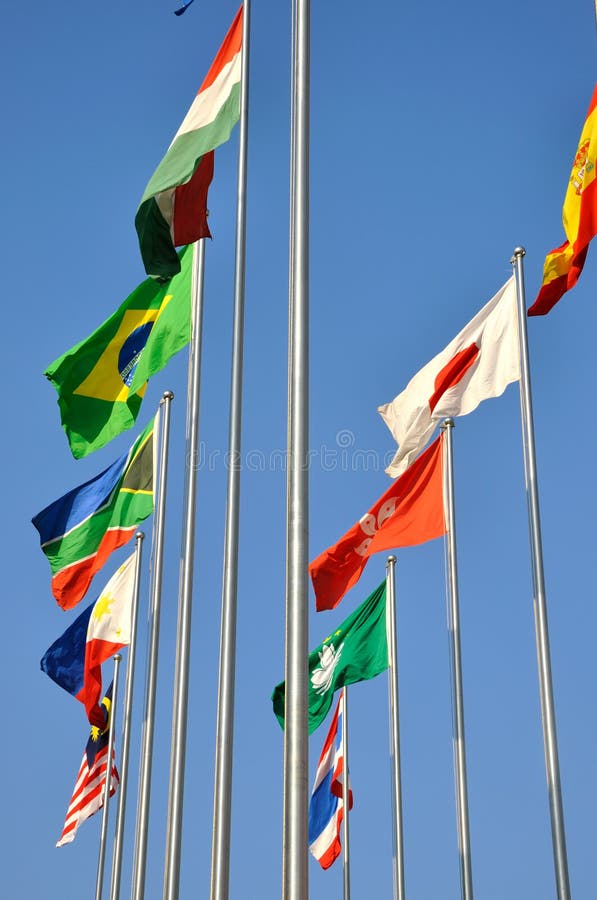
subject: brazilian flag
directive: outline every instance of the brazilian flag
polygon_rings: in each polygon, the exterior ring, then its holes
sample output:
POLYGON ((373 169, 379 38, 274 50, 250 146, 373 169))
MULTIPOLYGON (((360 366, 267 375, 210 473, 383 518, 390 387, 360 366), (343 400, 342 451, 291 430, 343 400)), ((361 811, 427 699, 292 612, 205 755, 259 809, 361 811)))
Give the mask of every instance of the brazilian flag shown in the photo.
POLYGON ((51 364, 44 373, 57 390, 62 424, 74 457, 80 458, 103 446, 120 433, 134 425, 140 409, 148 378, 162 369, 173 355, 190 341, 192 246, 187 246, 180 252, 181 272, 163 284, 149 277, 135 289, 112 316, 87 338, 76 345, 51 364))

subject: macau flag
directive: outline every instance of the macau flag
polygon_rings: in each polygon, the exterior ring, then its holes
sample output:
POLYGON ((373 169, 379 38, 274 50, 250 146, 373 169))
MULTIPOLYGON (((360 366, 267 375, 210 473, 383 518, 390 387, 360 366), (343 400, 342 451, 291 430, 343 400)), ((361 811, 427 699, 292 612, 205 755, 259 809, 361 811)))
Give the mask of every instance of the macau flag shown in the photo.
POLYGON ((51 364, 44 373, 56 388, 62 423, 74 457, 80 458, 105 445, 114 437, 134 425, 140 409, 148 378, 162 369, 173 355, 190 341, 192 249, 189 245, 180 252, 181 272, 169 281, 161 284, 150 278, 141 283, 123 303, 116 312, 88 337, 76 345, 51 364))
MULTIPOLYGON (((386 632, 386 586, 384 580, 354 612, 318 646, 310 653, 308 663, 309 680, 308 693, 308 730, 310 734, 323 722, 333 702, 335 692, 345 686, 373 678, 388 668, 388 652, 386 632)), ((285 721, 285 682, 280 682, 272 693, 273 711, 283 729, 285 721)))

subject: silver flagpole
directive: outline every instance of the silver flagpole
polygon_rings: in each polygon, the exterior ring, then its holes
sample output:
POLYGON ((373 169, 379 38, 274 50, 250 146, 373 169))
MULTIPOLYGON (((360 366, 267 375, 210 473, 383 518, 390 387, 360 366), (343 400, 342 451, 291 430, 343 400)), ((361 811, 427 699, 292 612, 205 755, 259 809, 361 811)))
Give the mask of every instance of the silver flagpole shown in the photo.
POLYGON ((175 395, 170 391, 165 391, 160 402, 163 412, 160 440, 160 447, 153 552, 149 634, 145 697, 145 707, 140 756, 139 792, 137 810, 136 833, 131 900, 140 900, 144 897, 147 853, 152 771, 159 644, 164 543, 171 402, 175 395))
POLYGON ((395 900, 405 900, 402 793, 399 717, 398 664, 397 643, 397 625, 395 579, 396 556, 391 555, 387 558, 386 569, 386 601, 387 605, 386 628, 388 643, 389 667, 390 736, 390 742, 393 765, 392 774, 393 825, 393 879, 395 900))
POLYGON ((521 365, 520 389, 524 460, 532 567, 532 582, 534 597, 534 611, 545 758, 550 810, 554 861, 558 900, 570 900, 570 891, 559 765, 551 667, 550 649, 544 575, 536 461, 527 330, 523 264, 524 248, 517 247, 512 258, 516 280, 521 365))
POLYGON ((136 553, 131 621, 130 641, 127 659, 127 667, 123 713, 122 748, 121 754, 120 785, 115 830, 114 850, 112 864, 110 895, 110 900, 118 900, 120 894, 126 802, 129 762, 131 724, 137 637, 137 630, 142 554, 142 548, 144 537, 144 532, 138 531, 135 536, 136 542, 136 553))
POLYGON ((467 782, 463 687, 461 656, 459 599, 456 543, 452 432, 454 422, 452 418, 446 418, 441 427, 445 434, 444 478, 447 525, 447 555, 448 623, 450 642, 453 708, 453 736, 460 872, 461 894, 463 900, 473 900, 473 890, 467 782))
POLYGON ((211 900, 228 900, 229 889, 234 710, 238 567, 242 401, 246 238, 246 206, 250 37, 250 0, 243 0, 243 20, 237 197, 236 247, 230 405, 229 424, 229 460, 224 548, 216 741, 214 791, 211 882, 211 900))
POLYGON ((284 737, 283 900, 308 900, 308 744, 307 721, 308 697, 308 364, 309 184, 309 56, 310 0, 293 0, 292 9, 293 23, 290 212, 288 401, 287 550, 286 573, 286 720, 284 737))
POLYGON ((348 758, 348 702, 347 698, 348 692, 346 685, 343 689, 344 696, 343 705, 342 740, 343 770, 342 799, 343 799, 343 896, 344 900, 350 900, 350 862, 349 839, 349 781, 348 758))
POLYGON ((179 582, 179 592, 173 708, 170 771, 163 900, 177 900, 179 894, 186 743, 187 730, 192 598, 194 561, 196 490, 199 446, 199 419, 200 377, 205 256, 205 239, 196 242, 194 250, 192 338, 190 348, 186 432, 186 476, 181 560, 179 582))
POLYGON ((102 896, 106 845, 111 782, 112 778, 112 756, 114 749, 115 719, 118 684, 119 669, 122 656, 118 652, 114 657, 114 673, 111 705, 109 713, 109 723, 110 727, 108 744, 105 782, 103 794, 103 810, 98 863, 95 900, 101 900, 102 896))

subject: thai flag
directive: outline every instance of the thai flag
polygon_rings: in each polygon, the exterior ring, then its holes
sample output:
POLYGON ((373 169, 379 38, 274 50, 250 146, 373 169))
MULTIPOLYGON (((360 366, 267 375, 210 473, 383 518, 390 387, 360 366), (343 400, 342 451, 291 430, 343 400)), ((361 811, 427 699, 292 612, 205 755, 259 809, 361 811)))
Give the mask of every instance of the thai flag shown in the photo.
MULTIPOLYGON (((324 869, 329 868, 341 852, 340 832, 343 815, 343 779, 344 761, 342 751, 342 738, 344 699, 344 691, 342 690, 319 761, 309 806, 309 850, 324 869)), ((353 804, 352 793, 349 789, 349 810, 353 804)))

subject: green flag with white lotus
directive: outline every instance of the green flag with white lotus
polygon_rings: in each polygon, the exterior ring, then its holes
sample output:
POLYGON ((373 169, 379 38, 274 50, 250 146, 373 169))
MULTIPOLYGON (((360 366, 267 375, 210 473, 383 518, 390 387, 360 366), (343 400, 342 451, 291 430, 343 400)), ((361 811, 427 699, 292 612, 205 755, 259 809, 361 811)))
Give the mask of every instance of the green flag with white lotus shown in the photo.
MULTIPOLYGON (((332 704, 335 691, 346 685, 373 678, 388 668, 388 656, 386 630, 386 588, 384 580, 354 612, 317 647, 309 654, 309 692, 308 729, 310 735, 323 722, 332 704)), ((273 691, 272 698, 274 712, 283 729, 285 718, 285 682, 281 682, 273 691)))

